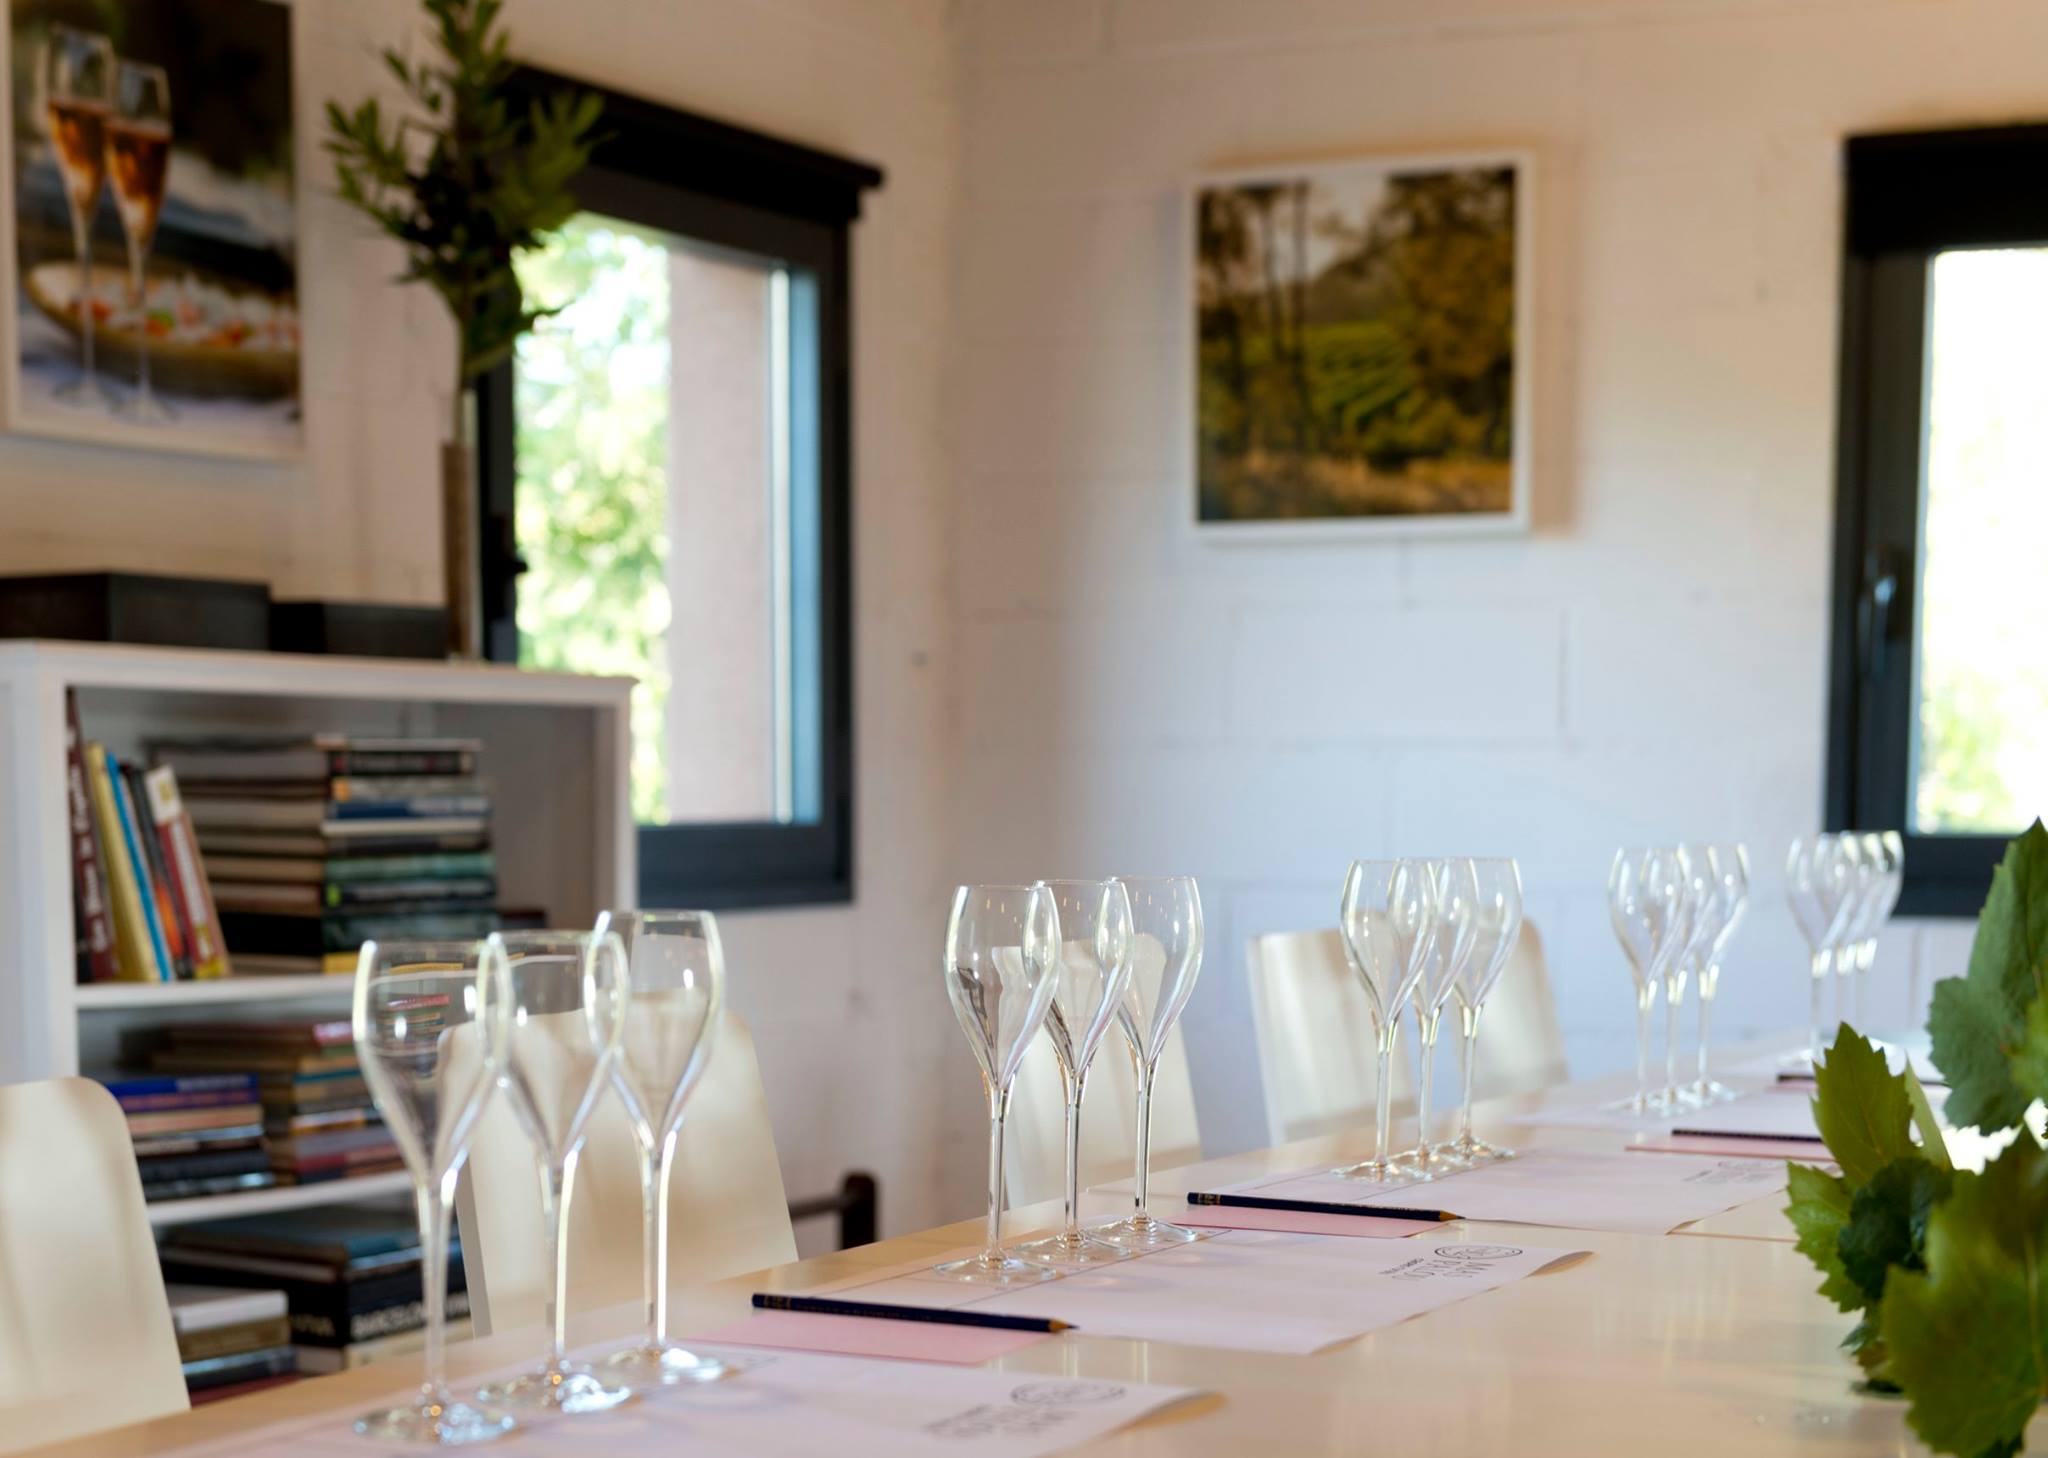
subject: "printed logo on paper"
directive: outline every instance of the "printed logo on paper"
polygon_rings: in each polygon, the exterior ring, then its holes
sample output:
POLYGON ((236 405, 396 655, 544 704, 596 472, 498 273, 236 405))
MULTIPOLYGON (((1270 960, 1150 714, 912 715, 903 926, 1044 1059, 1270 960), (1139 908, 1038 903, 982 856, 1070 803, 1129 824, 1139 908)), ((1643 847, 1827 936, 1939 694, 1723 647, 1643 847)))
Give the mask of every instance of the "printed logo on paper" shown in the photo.
POLYGON ((1099 1382, 1042 1381, 1023 1384, 1013 1390, 1011 1396, 1014 1402, 1042 1406, 1083 1406, 1118 1400, 1126 1394, 1126 1388, 1118 1384, 1099 1382))
POLYGON ((1522 1248, 1475 1243, 1444 1246, 1436 1248, 1437 1255, 1452 1259, 1474 1261, 1502 1259, 1523 1254, 1522 1248))

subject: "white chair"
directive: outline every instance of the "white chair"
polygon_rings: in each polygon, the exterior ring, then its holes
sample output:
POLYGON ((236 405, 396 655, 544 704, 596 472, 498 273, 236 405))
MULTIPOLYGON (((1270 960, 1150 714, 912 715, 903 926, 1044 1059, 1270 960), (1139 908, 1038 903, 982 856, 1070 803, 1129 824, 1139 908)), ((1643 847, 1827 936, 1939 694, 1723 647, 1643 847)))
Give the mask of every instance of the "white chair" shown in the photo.
POLYGON ((1532 923, 1524 921, 1515 947, 1482 1013, 1474 1078, 1476 1099, 1526 1093, 1570 1081, 1566 1054, 1540 934, 1532 923))
POLYGON ((91 1079, 65 1078, 0 1088, 0 1452, 10 1452, 184 1411, 189 1405, 179 1351, 126 1121, 114 1096, 91 1079))
MULTIPOLYGON (((1042 1032, 1031 1044, 1014 1086, 1004 1148, 1006 1196, 1012 1207, 1063 1197, 1065 1177, 1065 1094, 1050 1041, 1042 1032)), ((1103 1039, 1088 1077, 1081 1120, 1080 1187, 1130 1179, 1135 1169, 1136 1119, 1136 1073, 1128 1042, 1114 1025, 1103 1039)), ((1202 1148, 1188 1063, 1180 1032, 1175 1028, 1162 1050, 1154 1081, 1149 1164, 1155 1172, 1200 1161, 1202 1148)))
MULTIPOLYGON (((1266 934, 1249 940, 1247 959, 1254 1029, 1270 1139, 1275 1145, 1337 1132, 1372 1128, 1377 1073, 1370 1012, 1365 990, 1349 963, 1340 930, 1266 934)), ((1390 1089, 1397 1114, 1413 1106, 1416 1091, 1404 1036, 1394 1054, 1390 1089)))
MULTIPOLYGON (((670 1193, 669 1282, 670 1291, 795 1260, 796 1247, 754 1044, 742 1019, 728 1011, 721 1026, 718 1044, 685 1110, 670 1193)), ((532 1150, 507 1097, 496 1096, 477 1127, 457 1198, 473 1325, 478 1335, 541 1322, 547 1233, 541 1219, 539 1179, 532 1150)), ((642 1205, 636 1140, 618 1095, 608 1090, 589 1125, 572 1189, 568 1270, 572 1311, 588 1311, 639 1300, 642 1294, 642 1205)))

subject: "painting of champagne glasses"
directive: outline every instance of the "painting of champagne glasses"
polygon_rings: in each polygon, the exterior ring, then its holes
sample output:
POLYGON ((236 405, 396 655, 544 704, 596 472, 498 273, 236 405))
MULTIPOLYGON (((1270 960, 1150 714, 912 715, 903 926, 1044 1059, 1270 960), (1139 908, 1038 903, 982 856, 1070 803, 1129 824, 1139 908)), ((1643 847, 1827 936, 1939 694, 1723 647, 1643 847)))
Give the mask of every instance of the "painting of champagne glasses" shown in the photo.
POLYGON ((6 392, 9 426, 19 432, 149 449, 274 459, 298 455, 302 439, 289 5, 278 0, 9 0, 14 272, 11 294, 14 345, 6 392))
POLYGON ((1522 529, 1527 524, 1530 164, 1520 155, 1463 155, 1403 161, 1364 161, 1213 176, 1196 183, 1191 201, 1197 525, 1206 533, 1254 537, 1296 534, 1405 535, 1522 529))

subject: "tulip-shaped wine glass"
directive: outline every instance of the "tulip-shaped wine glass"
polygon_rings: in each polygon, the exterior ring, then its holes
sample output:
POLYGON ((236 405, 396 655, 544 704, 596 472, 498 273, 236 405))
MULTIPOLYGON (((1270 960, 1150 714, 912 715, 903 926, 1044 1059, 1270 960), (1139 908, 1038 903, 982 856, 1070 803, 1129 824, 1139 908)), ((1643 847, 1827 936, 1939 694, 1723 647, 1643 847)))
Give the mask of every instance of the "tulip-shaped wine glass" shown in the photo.
POLYGON ((1695 1098, 1702 1104, 1734 1098, 1734 1092, 1711 1077, 1709 1059, 1710 1020, 1725 950, 1746 913, 1749 896, 1749 876, 1746 846, 1735 843, 1709 845, 1706 849, 1707 861, 1717 900, 1717 929, 1697 972, 1700 1009, 1695 1098))
POLYGON ((1871 882, 1859 928, 1860 939, 1856 951, 1856 988, 1854 1006, 1858 1025, 1863 1027, 1865 1014, 1865 990, 1877 951, 1878 937, 1891 918, 1902 890, 1902 839, 1898 831, 1864 832, 1859 839, 1863 863, 1868 867, 1871 882))
POLYGON ((1680 878, 1685 921, 1683 946, 1666 971, 1666 1049, 1665 1084, 1658 1098, 1668 1113, 1699 1106, 1696 1079, 1679 1084, 1679 1016, 1687 983, 1698 983, 1703 998, 1711 995, 1705 992, 1706 966, 1721 930, 1724 905, 1708 845, 1688 842, 1675 848, 1676 869, 1680 878))
POLYGON ((1637 1014, 1637 1084, 1635 1093, 1609 1106, 1634 1112, 1654 1112, 1657 1104, 1650 1076, 1651 1015, 1670 960, 1682 952, 1684 915, 1682 885, 1674 853, 1664 848, 1631 848, 1618 851, 1610 868, 1608 894, 1611 922, 1627 957, 1635 989, 1637 1014))
POLYGON ((596 922, 595 935, 616 934, 624 953, 630 1005, 613 1079, 635 1135, 643 1199, 643 1266, 645 1331, 641 1341, 611 1356, 606 1365, 630 1385, 663 1385, 714 1380, 730 1373, 727 1363, 691 1351, 668 1337, 668 1250, 669 1196, 677 1144, 689 1100, 714 1052, 724 1002, 724 960, 715 916, 706 910, 605 911, 596 922))
POLYGON ((1158 1063, 1198 977, 1204 953, 1204 925, 1198 888, 1192 876, 1119 876, 1129 899, 1133 920, 1132 972, 1117 1014, 1134 1060, 1136 1079, 1136 1146, 1133 1214, 1120 1220, 1091 1228, 1091 1234, 1135 1251, 1198 1240, 1198 1232, 1154 1217, 1149 1210, 1149 1144, 1152 1098, 1158 1063))
POLYGON ((1520 936, 1523 919, 1522 890, 1517 862, 1508 858, 1474 858, 1471 862, 1477 894, 1474 917, 1475 947, 1453 989, 1460 1015, 1461 1106, 1458 1136, 1446 1147, 1451 1156, 1468 1164, 1514 1156, 1514 1150, 1497 1147, 1475 1135, 1472 1120, 1476 1050, 1482 1009, 1507 964, 1520 936))
POLYGON ((1823 1006, 1853 880, 1853 867, 1840 856, 1838 836, 1822 833, 1794 839, 1788 852, 1786 871, 1787 899, 1795 921, 1809 947, 1810 1009, 1810 1037, 1807 1049, 1787 1057, 1787 1062, 1815 1062, 1825 1053, 1823 1006))
POLYGON ((1373 1030, 1376 1059, 1375 1142, 1373 1159, 1336 1171, 1344 1177, 1386 1182, 1398 1172, 1389 1155, 1391 1124, 1391 1061, 1399 1034, 1400 1017, 1423 971, 1435 935, 1433 883, 1425 863, 1413 860, 1358 860, 1349 867, 1340 905, 1340 924, 1349 963, 1364 987, 1373 1030))
POLYGON ((962 885, 955 890, 947 929, 944 966, 947 995, 973 1052, 983 1082, 990 1124, 987 1231, 984 1248, 978 1255, 937 1265, 935 1272, 964 1282, 1003 1286, 1057 1278, 1058 1271, 1019 1258, 1001 1247, 1004 1129, 1012 1087, 1027 1048, 1041 1028, 1055 991, 1063 937, 1053 894, 1043 885, 962 885))
POLYGON ((1125 887, 1115 880, 1052 880, 1044 883, 1054 900, 1063 939, 1053 995, 1043 1024, 1058 1064, 1066 1100, 1064 1221, 1061 1233, 1016 1247, 1013 1254, 1040 1264, 1069 1268, 1127 1259, 1134 1253, 1084 1232, 1079 1223, 1079 1129, 1087 1075, 1101 1043, 1121 1007, 1132 971, 1132 911, 1125 887))
POLYGON ((1430 1134, 1434 1062, 1443 1013, 1473 958, 1476 947, 1478 888, 1471 860, 1458 858, 1425 862, 1431 879, 1434 927, 1412 999, 1418 1045, 1418 1137, 1415 1149, 1396 1160, 1405 1171, 1428 1180, 1454 1164, 1447 1145, 1431 1145, 1430 1134))
POLYGON ((631 1398, 632 1388, 608 1381, 567 1356, 567 1236, 575 1173, 590 1115, 611 1083, 630 999, 623 948, 616 933, 549 931, 494 932, 488 943, 507 963, 512 1017, 503 1083, 534 1150, 548 1244, 543 1304, 550 1348, 540 1368, 482 1389, 484 1400, 522 1409, 573 1414, 607 1410, 631 1398))
POLYGON ((1844 902, 1836 918, 1833 934, 1837 1021, 1862 1026, 1861 989, 1862 947, 1882 889, 1880 867, 1867 850, 1865 837, 1857 832, 1841 832, 1836 838, 1836 876, 1842 881, 1844 902))
POLYGON ((364 1079, 410 1174, 420 1231, 425 1335, 424 1377, 415 1400, 359 1418, 354 1429, 363 1436, 405 1442, 456 1444, 495 1438, 516 1426, 507 1414, 453 1398, 445 1380, 443 1353, 450 1222, 458 1177, 477 1119, 497 1090, 505 1058, 509 1010, 504 960, 482 942, 371 941, 361 947, 353 1000, 353 1035, 364 1079))

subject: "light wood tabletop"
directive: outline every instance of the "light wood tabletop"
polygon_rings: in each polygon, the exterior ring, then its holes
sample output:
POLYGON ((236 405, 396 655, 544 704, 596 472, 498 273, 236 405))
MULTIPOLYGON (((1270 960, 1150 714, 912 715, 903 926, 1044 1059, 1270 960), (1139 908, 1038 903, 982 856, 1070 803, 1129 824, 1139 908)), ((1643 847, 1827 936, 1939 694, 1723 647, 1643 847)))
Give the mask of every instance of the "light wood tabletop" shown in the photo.
MULTIPOLYGON (((1776 1194, 1669 1236, 1650 1237, 1470 1222, 1432 1228, 1431 1241, 1477 1240, 1589 1250, 1592 1256, 1305 1357, 1066 1335, 1025 1348, 991 1364, 1007 1371, 1184 1385, 1213 1393, 1100 1440, 1080 1452, 1186 1458, 1280 1454, 1539 1455, 1917 1454, 1926 1451, 1904 1427, 1902 1403, 1858 1393, 1854 1363, 1838 1348, 1852 1321, 1814 1293, 1817 1275, 1795 1249, 1776 1194)), ((297 1384, 35 1452, 67 1458, 149 1455, 307 1415, 332 1412, 338 1425, 413 1380, 415 1367, 403 1360, 297 1384)), ((754 1290, 803 1290, 975 1244, 980 1222, 971 1220, 691 1290, 679 1297, 678 1331, 703 1333, 743 1317, 754 1290)), ((1311 1140, 1154 1175, 1153 1195, 1170 1215, 1185 1189, 1359 1156, 1370 1134, 1311 1140)), ((1606 1079, 1483 1107, 1481 1133, 1519 1147, 1617 1145, 1627 1136, 1579 1129, 1514 1127, 1506 1118, 1540 1105, 1586 1104, 1622 1090, 1625 1080, 1606 1079)), ((539 1354, 539 1334, 522 1330, 455 1346, 449 1364, 458 1380, 539 1354)), ((628 1336, 635 1313, 621 1308, 574 1323, 572 1342, 628 1336)), ((1009 1231, 1043 1228, 1058 1217, 1051 1205, 1013 1211, 1009 1231)), ((1093 1192, 1089 1212, 1120 1209, 1116 1195, 1093 1192)))

